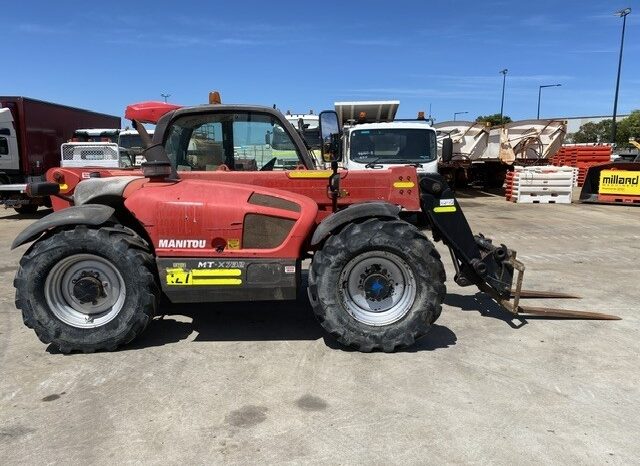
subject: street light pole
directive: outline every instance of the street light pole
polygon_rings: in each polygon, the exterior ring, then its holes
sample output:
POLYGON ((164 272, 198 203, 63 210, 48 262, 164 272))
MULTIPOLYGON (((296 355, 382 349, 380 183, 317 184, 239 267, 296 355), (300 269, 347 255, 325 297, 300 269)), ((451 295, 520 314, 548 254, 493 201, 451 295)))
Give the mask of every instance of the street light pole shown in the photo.
POLYGON ((611 143, 615 144, 616 140, 617 130, 616 115, 617 117, 617 107, 618 99, 621 68, 623 52, 624 38, 626 23, 626 16, 631 13, 631 8, 626 8, 615 13, 618 16, 623 18, 623 22, 621 40, 618 66, 613 110, 612 125, 611 143))
POLYGON ((161 93, 160 95, 164 98, 164 102, 167 103, 167 99, 172 95, 170 94, 161 93))
POLYGON ((505 90, 506 76, 508 72, 508 69, 504 69, 499 72, 503 75, 502 95, 501 100, 500 120, 500 124, 503 124, 503 114, 504 98, 505 90))
POLYGON ((542 88, 553 87, 558 87, 562 85, 560 84, 555 84, 551 85, 540 85, 539 88, 538 102, 537 109, 537 119, 541 118, 540 117, 540 110, 541 94, 541 90, 542 88))
POLYGON ((462 112, 454 112, 454 116, 453 121, 457 121, 456 120, 457 115, 466 114, 470 113, 468 111, 464 111, 462 112))

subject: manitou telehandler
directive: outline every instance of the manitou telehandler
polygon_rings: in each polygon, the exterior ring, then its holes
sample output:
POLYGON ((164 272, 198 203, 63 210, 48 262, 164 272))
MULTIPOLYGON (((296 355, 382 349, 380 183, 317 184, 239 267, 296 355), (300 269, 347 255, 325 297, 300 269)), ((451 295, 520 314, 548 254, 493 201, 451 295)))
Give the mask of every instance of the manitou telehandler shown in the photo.
POLYGON ((428 226, 435 241, 443 241, 449 247, 456 272, 454 279, 461 286, 475 285, 512 313, 600 319, 615 318, 601 314, 519 306, 520 297, 569 297, 565 295, 522 291, 523 268, 515 252, 480 235, 474 236, 451 190, 438 174, 428 174, 418 183, 415 167, 395 167, 388 170, 364 171, 337 170, 341 149, 341 128, 335 111, 320 113, 321 154, 332 170, 316 170, 301 136, 280 112, 264 107, 220 104, 180 108, 160 102, 129 106, 125 115, 135 123, 145 146, 143 171, 58 167, 47 174, 48 181, 28 185, 30 196, 52 196, 55 212, 30 225, 14 240, 12 248, 34 241, 21 260, 15 280, 16 306, 22 311, 25 324, 34 329, 39 338, 63 352, 113 350, 138 336, 157 312, 161 296, 174 303, 273 300, 294 300, 301 285, 301 260, 312 258, 308 274, 308 295, 318 321, 339 342, 365 352, 375 350, 391 351, 414 344, 440 315, 445 292, 445 272, 437 250, 417 226, 428 226), (297 156, 300 166, 295 170, 276 170, 274 160, 284 152, 297 156), (157 123, 152 141, 142 123, 157 123), (518 273, 514 287, 514 268, 518 273))

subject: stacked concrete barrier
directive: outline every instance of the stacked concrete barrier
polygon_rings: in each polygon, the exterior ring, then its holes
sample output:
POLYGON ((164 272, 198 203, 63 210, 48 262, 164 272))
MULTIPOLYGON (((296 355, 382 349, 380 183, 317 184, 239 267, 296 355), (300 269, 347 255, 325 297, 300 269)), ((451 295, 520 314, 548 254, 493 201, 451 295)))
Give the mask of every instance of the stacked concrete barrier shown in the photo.
POLYGON ((574 168, 570 167, 542 166, 523 167, 515 166, 513 171, 507 173, 505 188, 505 196, 508 201, 519 203, 557 203, 570 204, 572 200, 572 190, 576 176, 574 168))

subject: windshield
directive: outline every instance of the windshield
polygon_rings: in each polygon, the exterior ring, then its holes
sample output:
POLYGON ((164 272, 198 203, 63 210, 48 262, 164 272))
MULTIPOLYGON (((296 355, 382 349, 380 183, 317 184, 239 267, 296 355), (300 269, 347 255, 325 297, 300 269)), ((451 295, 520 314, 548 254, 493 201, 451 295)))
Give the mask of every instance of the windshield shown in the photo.
POLYGON ((73 137, 76 142, 106 142, 113 143, 117 141, 118 135, 116 134, 110 134, 105 132, 97 134, 89 134, 86 132, 80 131, 82 132, 75 132, 73 137))
POLYGON ((366 163, 375 160, 382 163, 427 162, 436 159, 436 139, 434 131, 421 129, 382 128, 384 129, 357 130, 353 131, 350 140, 350 158, 354 161, 366 163))
POLYGON ((119 146, 127 149, 134 148, 142 148, 143 144, 139 135, 137 134, 129 134, 127 135, 120 135, 119 146))

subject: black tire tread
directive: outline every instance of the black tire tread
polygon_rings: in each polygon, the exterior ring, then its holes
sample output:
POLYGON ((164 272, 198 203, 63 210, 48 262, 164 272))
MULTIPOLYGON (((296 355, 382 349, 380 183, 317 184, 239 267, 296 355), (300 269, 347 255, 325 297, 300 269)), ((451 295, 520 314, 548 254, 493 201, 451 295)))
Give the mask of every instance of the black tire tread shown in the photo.
POLYGON ((343 345, 352 347, 363 352, 378 350, 389 352, 412 345, 416 340, 425 334, 440 315, 442 308, 442 302, 446 296, 445 271, 438 252, 430 241, 414 226, 401 220, 383 220, 372 218, 359 223, 348 224, 342 230, 328 238, 321 249, 315 253, 309 272, 309 294, 312 307, 317 319, 323 328, 343 345), (429 289, 427 305, 413 312, 411 323, 400 332, 398 322, 385 327, 376 339, 368 337, 367 332, 382 329, 360 324, 362 332, 355 332, 344 325, 344 315, 347 311, 335 312, 336 306, 341 306, 322 282, 321 274, 336 273, 335 266, 336 257, 345 251, 357 251, 363 248, 400 249, 414 260, 425 265, 427 273, 417 275, 415 280, 420 280, 429 289))
POLYGON ((39 205, 27 204, 19 207, 14 207, 14 209, 18 214, 25 215, 34 214, 37 212, 39 205))
POLYGON ((62 354, 77 351, 88 353, 105 350, 111 351, 131 341, 143 332, 155 314, 159 292, 156 276, 156 270, 154 257, 145 241, 131 229, 118 225, 94 229, 83 225, 70 229, 54 231, 32 245, 21 259, 14 281, 16 290, 15 303, 16 307, 21 310, 24 323, 27 327, 32 328, 43 343, 54 345, 62 354), (87 237, 112 243, 113 247, 124 254, 127 260, 126 267, 135 267, 136 273, 146 285, 146 289, 140 290, 140 300, 138 309, 126 332, 112 338, 96 343, 71 342, 64 340, 54 326, 44 319, 39 318, 27 289, 28 277, 31 277, 39 257, 54 249, 68 249, 69 245, 87 237))

